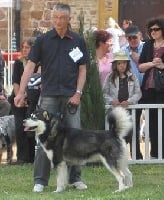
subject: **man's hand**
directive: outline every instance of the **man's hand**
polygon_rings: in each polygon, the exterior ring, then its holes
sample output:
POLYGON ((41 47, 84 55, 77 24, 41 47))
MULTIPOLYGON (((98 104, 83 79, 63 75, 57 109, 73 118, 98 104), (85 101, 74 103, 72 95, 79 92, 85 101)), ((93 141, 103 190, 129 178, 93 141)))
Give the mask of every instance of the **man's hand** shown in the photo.
POLYGON ((16 107, 24 107, 26 103, 25 99, 26 97, 25 93, 18 93, 14 99, 14 103, 16 107))
POLYGON ((134 61, 134 62, 138 64, 139 58, 140 55, 137 53, 133 51, 132 52, 131 56, 134 61))
POLYGON ((69 100, 69 102, 70 104, 78 106, 80 103, 81 95, 77 93, 75 93, 69 100))

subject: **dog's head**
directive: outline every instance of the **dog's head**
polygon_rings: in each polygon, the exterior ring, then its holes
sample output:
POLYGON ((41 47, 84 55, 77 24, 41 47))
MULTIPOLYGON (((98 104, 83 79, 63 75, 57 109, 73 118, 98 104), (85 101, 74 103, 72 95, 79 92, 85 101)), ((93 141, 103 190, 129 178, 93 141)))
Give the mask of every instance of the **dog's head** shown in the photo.
MULTIPOLYGON (((26 119, 23 122, 25 132, 26 131, 35 131, 36 135, 40 135, 44 133, 48 130, 52 130, 51 131, 49 131, 54 133, 54 129, 55 131, 58 124, 58 120, 57 117, 53 117, 50 113, 49 114, 46 110, 40 109, 35 111, 31 114, 30 118, 26 119)), ((50 132, 49 134, 51 134, 50 132)))

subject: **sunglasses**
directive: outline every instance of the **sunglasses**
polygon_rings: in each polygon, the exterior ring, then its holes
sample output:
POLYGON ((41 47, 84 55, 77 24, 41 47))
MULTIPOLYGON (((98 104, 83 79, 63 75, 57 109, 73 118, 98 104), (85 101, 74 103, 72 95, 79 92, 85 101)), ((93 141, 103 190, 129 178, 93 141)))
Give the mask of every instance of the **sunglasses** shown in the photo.
POLYGON ((139 37, 135 36, 128 36, 128 38, 127 36, 128 40, 135 40, 139 37))
POLYGON ((155 32, 156 32, 161 30, 161 28, 149 28, 149 31, 150 33, 154 31, 155 32))

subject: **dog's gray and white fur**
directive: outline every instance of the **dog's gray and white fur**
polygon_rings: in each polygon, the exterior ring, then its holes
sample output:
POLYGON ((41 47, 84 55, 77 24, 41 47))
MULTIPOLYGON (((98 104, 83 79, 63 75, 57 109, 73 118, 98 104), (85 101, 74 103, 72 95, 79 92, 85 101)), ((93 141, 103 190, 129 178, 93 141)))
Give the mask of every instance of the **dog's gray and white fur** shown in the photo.
POLYGON ((119 192, 133 186, 132 179, 132 175, 128 167, 128 158, 127 147, 124 138, 128 133, 132 127, 132 123, 131 118, 127 110, 121 107, 116 107, 111 109, 108 115, 109 130, 84 130, 65 127, 62 127, 62 123, 59 117, 51 117, 47 111, 41 110, 35 111, 31 116, 31 118, 24 120, 24 125, 26 130, 35 130, 38 137, 39 137, 41 145, 43 149, 46 153, 51 163, 51 165, 57 167, 57 187, 56 192, 60 192, 64 190, 66 186, 67 182, 68 174, 67 166, 74 165, 83 165, 88 162, 101 161, 104 165, 116 178, 119 184, 119 188, 115 192, 119 192))
POLYGON ((14 115, 7 115, 9 116, 0 117, 0 161, 1 163, 3 151, 6 150, 7 150, 7 163, 11 163, 12 162, 12 158, 13 152, 12 147, 15 142, 15 126, 14 115))

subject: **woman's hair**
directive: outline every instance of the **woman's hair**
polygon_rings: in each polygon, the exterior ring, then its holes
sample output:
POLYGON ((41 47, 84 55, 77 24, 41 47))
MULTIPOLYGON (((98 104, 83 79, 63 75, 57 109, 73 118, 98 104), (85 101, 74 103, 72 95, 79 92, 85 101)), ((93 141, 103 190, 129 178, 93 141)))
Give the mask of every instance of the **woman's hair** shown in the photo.
POLYGON ((98 31, 94 31, 94 33, 96 44, 96 49, 100 46, 100 42, 106 43, 105 42, 112 38, 112 35, 106 31, 104 30, 96 30, 98 31))
POLYGON ((164 18, 157 18, 150 20, 147 25, 148 34, 151 39, 152 37, 151 38, 150 28, 155 25, 159 26, 159 28, 161 28, 163 39, 164 37, 164 18))
POLYGON ((23 47, 24 43, 27 43, 30 47, 34 44, 34 40, 36 39, 31 38, 29 39, 23 40, 21 44, 21 50, 23 47))
POLYGON ((123 24, 128 24, 129 26, 133 24, 131 23, 133 23, 131 19, 123 19, 123 24))
MULTIPOLYGON (((110 79, 112 83, 116 86, 115 84, 115 80, 118 76, 119 78, 119 73, 117 67, 117 62, 119 61, 114 61, 112 64, 112 71, 110 75, 110 79)), ((133 81, 132 75, 128 77, 127 71, 128 72, 132 72, 130 70, 131 66, 130 65, 130 61, 127 61, 127 65, 125 73, 126 78, 128 78, 128 81, 133 81)))

